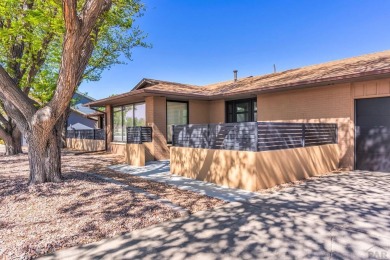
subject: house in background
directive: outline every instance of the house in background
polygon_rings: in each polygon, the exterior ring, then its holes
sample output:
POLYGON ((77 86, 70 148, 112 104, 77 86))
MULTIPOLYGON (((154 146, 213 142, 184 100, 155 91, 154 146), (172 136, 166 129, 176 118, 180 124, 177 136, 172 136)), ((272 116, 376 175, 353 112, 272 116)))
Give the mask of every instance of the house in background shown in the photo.
POLYGON ((104 113, 96 110, 94 110, 88 107, 83 106, 84 104, 95 101, 95 99, 87 95, 77 91, 73 96, 71 108, 71 111, 68 118, 66 126, 66 130, 83 130, 100 129, 104 128, 104 113))
MULTIPOLYGON (((83 93, 76 91, 77 92, 73 95, 71 109, 66 123, 65 130, 82 130, 103 129, 104 127, 104 112, 99 111, 83 106, 86 103, 95 101, 95 99, 83 93)), ((22 140, 22 146, 28 146, 27 142, 24 137, 22 140)))
MULTIPOLYGON (((238 78, 228 81, 205 86, 199 86, 149 79, 144 79, 130 91, 126 93, 87 103, 88 107, 105 107, 106 123, 107 147, 109 151, 121 154, 126 154, 126 128, 133 126, 147 126, 152 128, 152 142, 145 143, 146 160, 158 160, 170 158, 170 149, 172 137, 171 125, 228 123, 239 122, 253 122, 332 123, 338 125, 337 140, 339 151, 340 167, 351 169, 390 171, 390 51, 376 53, 264 75, 244 78, 238 78)), ((130 153, 132 157, 137 153, 130 153)))

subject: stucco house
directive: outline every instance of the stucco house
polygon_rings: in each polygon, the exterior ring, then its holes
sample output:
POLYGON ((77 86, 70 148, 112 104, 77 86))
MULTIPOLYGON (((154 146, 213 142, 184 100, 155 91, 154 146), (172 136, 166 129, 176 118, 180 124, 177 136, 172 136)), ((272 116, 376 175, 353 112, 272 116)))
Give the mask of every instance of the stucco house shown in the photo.
POLYGON ((152 126, 152 142, 145 144, 147 160, 155 160, 168 159, 170 155, 171 125, 266 121, 283 122, 335 123, 338 127, 338 145, 340 149, 340 167, 350 169, 383 170, 390 172, 390 51, 376 53, 304 67, 265 75, 237 78, 237 74, 229 81, 203 86, 198 86, 151 79, 143 79, 131 91, 118 95, 90 102, 86 106, 93 107, 105 107, 106 115, 105 119, 107 150, 121 154, 125 152, 126 126, 152 126))

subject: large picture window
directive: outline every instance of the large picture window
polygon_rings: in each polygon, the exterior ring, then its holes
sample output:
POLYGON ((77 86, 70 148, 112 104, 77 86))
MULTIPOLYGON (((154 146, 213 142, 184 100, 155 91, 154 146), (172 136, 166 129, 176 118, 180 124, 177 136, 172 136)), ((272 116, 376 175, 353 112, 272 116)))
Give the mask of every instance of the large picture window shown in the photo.
POLYGON ((257 102, 256 97, 255 99, 235 100, 226 102, 226 119, 227 123, 242 122, 256 122, 257 120, 257 102))
POLYGON ((178 101, 167 101, 167 142, 170 143, 172 142, 172 125, 179 125, 188 124, 188 102, 178 101))
POLYGON ((134 126, 146 126, 146 114, 145 103, 139 103, 135 104, 131 104, 123 106, 113 107, 113 141, 124 142, 126 141, 126 128, 134 126))

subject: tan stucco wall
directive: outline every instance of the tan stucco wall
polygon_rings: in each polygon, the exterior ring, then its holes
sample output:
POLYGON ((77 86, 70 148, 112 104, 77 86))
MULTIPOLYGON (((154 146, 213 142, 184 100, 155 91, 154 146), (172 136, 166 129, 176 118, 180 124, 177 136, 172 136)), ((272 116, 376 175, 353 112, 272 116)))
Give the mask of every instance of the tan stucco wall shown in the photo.
POLYGON ((127 164, 135 166, 144 166, 147 161, 151 161, 155 159, 149 155, 145 144, 134 144, 118 143, 112 142, 110 146, 110 150, 108 150, 112 153, 117 154, 123 157, 127 164))
POLYGON ((124 143, 115 142, 111 142, 109 146, 108 147, 108 151, 112 153, 120 155, 125 156, 126 148, 126 144, 124 143))
POLYGON ((303 179, 313 176, 322 175, 338 168, 339 162, 339 147, 335 144, 327 145, 262 152, 255 152, 224 150, 218 150, 191 148, 175 147, 171 147, 171 173, 230 187, 244 189, 252 191, 268 188, 281 184, 303 179))
POLYGON ((73 149, 83 151, 100 151, 105 150, 105 140, 96 140, 82 139, 72 138, 68 138, 67 137, 66 142, 67 147, 73 149))
POLYGON ((152 145, 148 146, 150 154, 153 155, 155 160, 169 159, 169 149, 167 145, 166 134, 166 97, 158 97, 152 96, 154 97, 146 97, 146 116, 147 126, 152 126, 153 130, 153 138, 152 145))
POLYGON ((328 123, 337 123, 338 127, 338 140, 340 148, 340 166, 349 169, 354 169, 354 124, 355 112, 354 103, 355 99, 381 97, 390 96, 390 79, 374 80, 332 85, 328 86, 311 88, 258 95, 257 101, 258 107, 258 121, 270 121, 328 123))
POLYGON ((352 95, 355 99, 368 98, 383 97, 390 96, 390 79, 383 79, 379 80, 375 80, 367 81, 352 83, 352 95))
POLYGON ((105 118, 105 125, 107 139, 107 143, 109 146, 109 144, 112 140, 113 136, 112 135, 112 106, 108 105, 105 108, 105 113, 106 111, 105 118))
POLYGON ((146 159, 145 158, 145 146, 142 144, 126 144, 126 148, 125 159, 126 163, 133 166, 145 166, 146 159))
POLYGON ((272 121, 295 122, 322 123, 336 123, 338 126, 338 140, 341 152, 340 156, 341 162, 341 167, 352 168, 353 164, 353 147, 354 143, 353 128, 353 121, 351 117, 352 104, 351 99, 351 84, 340 84, 332 86, 312 88, 259 95, 258 96, 258 121, 272 121))
MULTIPOLYGON (((154 132, 154 126, 153 128, 154 122, 154 108, 153 103, 154 105, 154 101, 153 97, 148 97, 145 99, 146 111, 146 126, 148 126, 152 127, 152 131, 154 132)), ((155 144, 152 142, 146 144, 146 151, 148 155, 147 157, 152 159, 150 160, 154 160, 154 154, 155 148, 154 150, 155 144)))
POLYGON ((209 123, 224 123, 225 121, 225 100, 217 100, 215 101, 210 101, 209 108, 209 123))
POLYGON ((209 123, 209 116, 210 110, 209 106, 210 102, 208 101, 193 100, 189 100, 189 123, 192 124, 205 124, 209 123))

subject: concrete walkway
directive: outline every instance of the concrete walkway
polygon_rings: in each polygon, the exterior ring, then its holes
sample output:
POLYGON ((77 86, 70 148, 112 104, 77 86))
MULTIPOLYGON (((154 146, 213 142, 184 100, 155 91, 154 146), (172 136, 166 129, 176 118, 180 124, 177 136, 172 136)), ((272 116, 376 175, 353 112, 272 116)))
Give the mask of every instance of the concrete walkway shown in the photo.
POLYGON ((145 167, 139 167, 127 165, 128 164, 111 166, 109 168, 123 173, 138 176, 150 180, 164 183, 178 187, 180 189, 191 191, 217 198, 230 202, 244 202, 253 199, 259 199, 261 198, 254 193, 243 190, 230 188, 206 182, 171 174, 170 171, 170 165, 169 161, 154 161, 152 162, 148 162, 145 167))
POLYGON ((213 210, 195 214, 186 218, 178 219, 140 230, 115 238, 79 247, 64 250, 42 259, 241 259, 366 259, 371 258, 390 259, 390 173, 380 173, 352 172, 350 173, 329 176, 265 196, 261 200, 249 202, 234 202, 213 210))

